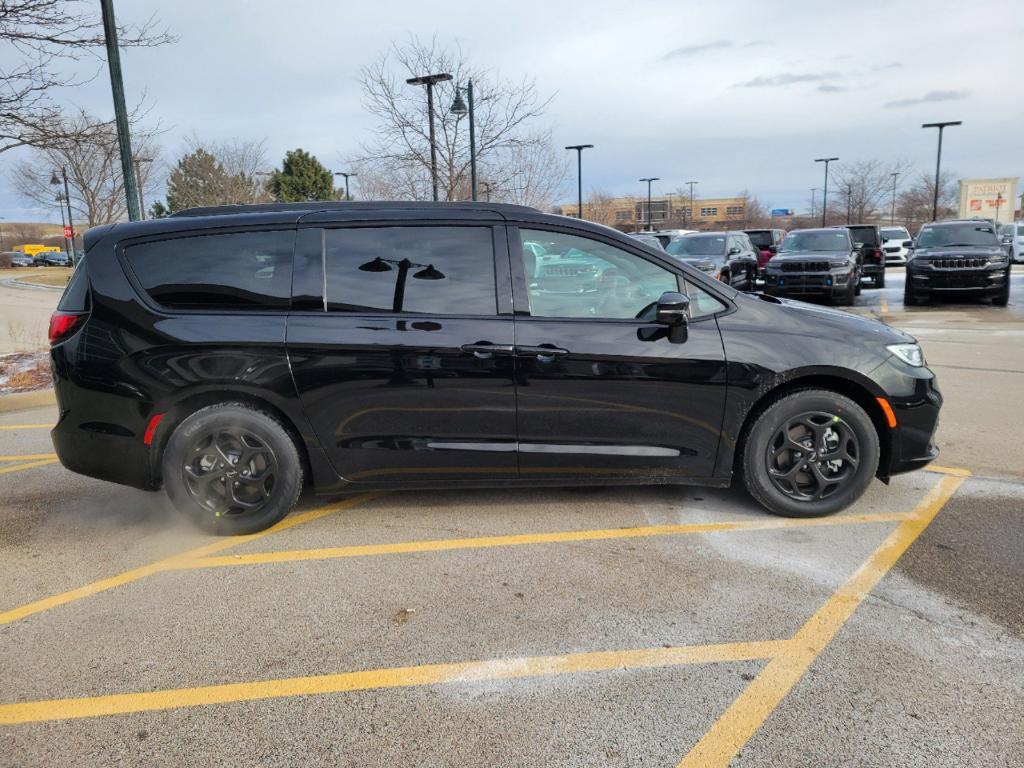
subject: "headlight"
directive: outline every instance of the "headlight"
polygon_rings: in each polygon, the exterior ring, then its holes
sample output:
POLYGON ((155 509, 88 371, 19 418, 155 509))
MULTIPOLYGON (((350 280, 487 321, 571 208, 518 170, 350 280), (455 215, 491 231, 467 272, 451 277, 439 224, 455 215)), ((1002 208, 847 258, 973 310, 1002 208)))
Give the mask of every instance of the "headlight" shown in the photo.
POLYGON ((831 268, 840 268, 849 266, 849 262, 844 259, 839 260, 830 260, 829 264, 831 268))
POLYGON ((995 265, 1004 265, 1008 263, 1008 255, 1004 253, 999 254, 991 256, 989 259, 989 263, 995 265))
POLYGON ((923 352, 918 344, 910 343, 890 345, 885 348, 895 356, 907 364, 914 367, 922 367, 925 363, 923 352))

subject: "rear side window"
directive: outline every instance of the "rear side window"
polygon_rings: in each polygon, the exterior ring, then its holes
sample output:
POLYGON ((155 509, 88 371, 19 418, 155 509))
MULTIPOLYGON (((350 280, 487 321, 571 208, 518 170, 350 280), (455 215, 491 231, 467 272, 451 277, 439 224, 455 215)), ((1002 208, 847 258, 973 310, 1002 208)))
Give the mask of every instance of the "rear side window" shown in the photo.
POLYGON ((88 281, 84 260, 78 264, 58 304, 57 309, 64 312, 85 312, 90 310, 89 300, 88 281))
POLYGON ((492 230, 488 227, 365 227, 325 230, 325 284, 328 310, 346 312, 399 312, 423 314, 493 315, 497 313, 492 230))
POLYGON ((273 309, 289 307, 294 239, 294 231, 267 231, 187 236, 129 246, 125 251, 127 262, 138 281, 153 300, 166 307, 177 309, 273 309))
POLYGON ((856 242, 859 242, 866 246, 875 246, 879 245, 877 231, 872 227, 862 227, 864 228, 851 227, 850 230, 852 239, 856 242))

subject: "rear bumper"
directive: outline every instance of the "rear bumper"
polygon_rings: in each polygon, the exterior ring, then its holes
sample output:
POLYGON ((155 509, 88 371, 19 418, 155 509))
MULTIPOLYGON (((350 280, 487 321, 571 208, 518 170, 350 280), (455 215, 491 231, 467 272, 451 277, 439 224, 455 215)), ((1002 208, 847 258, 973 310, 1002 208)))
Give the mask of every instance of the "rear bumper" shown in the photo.
POLYGON ((871 262, 862 264, 862 276, 873 276, 881 274, 884 274, 886 264, 882 263, 871 262))

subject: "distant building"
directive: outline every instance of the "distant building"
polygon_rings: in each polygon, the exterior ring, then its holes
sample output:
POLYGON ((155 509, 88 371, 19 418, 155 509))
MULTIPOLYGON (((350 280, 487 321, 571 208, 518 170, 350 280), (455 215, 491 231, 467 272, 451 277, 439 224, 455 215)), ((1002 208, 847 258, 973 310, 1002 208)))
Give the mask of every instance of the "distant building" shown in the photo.
MULTIPOLYGON (((671 228, 710 229, 734 227, 744 225, 746 218, 746 197, 712 198, 695 198, 691 209, 689 198, 681 199, 674 195, 651 199, 650 221, 654 229, 671 228)), ((584 200, 584 218, 629 232, 645 228, 648 222, 647 199, 636 197, 584 200)), ((554 207, 553 213, 574 217, 578 216, 578 203, 567 203, 554 207)))

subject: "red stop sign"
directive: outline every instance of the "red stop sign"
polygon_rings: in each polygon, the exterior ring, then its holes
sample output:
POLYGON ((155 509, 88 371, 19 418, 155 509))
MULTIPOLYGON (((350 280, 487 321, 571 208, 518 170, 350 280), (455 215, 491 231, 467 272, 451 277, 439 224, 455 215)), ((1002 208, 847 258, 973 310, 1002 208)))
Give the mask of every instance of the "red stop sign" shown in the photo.
POLYGON ((64 228, 64 237, 67 238, 71 238, 72 236, 72 227, 70 226, 65 225, 64 228))

